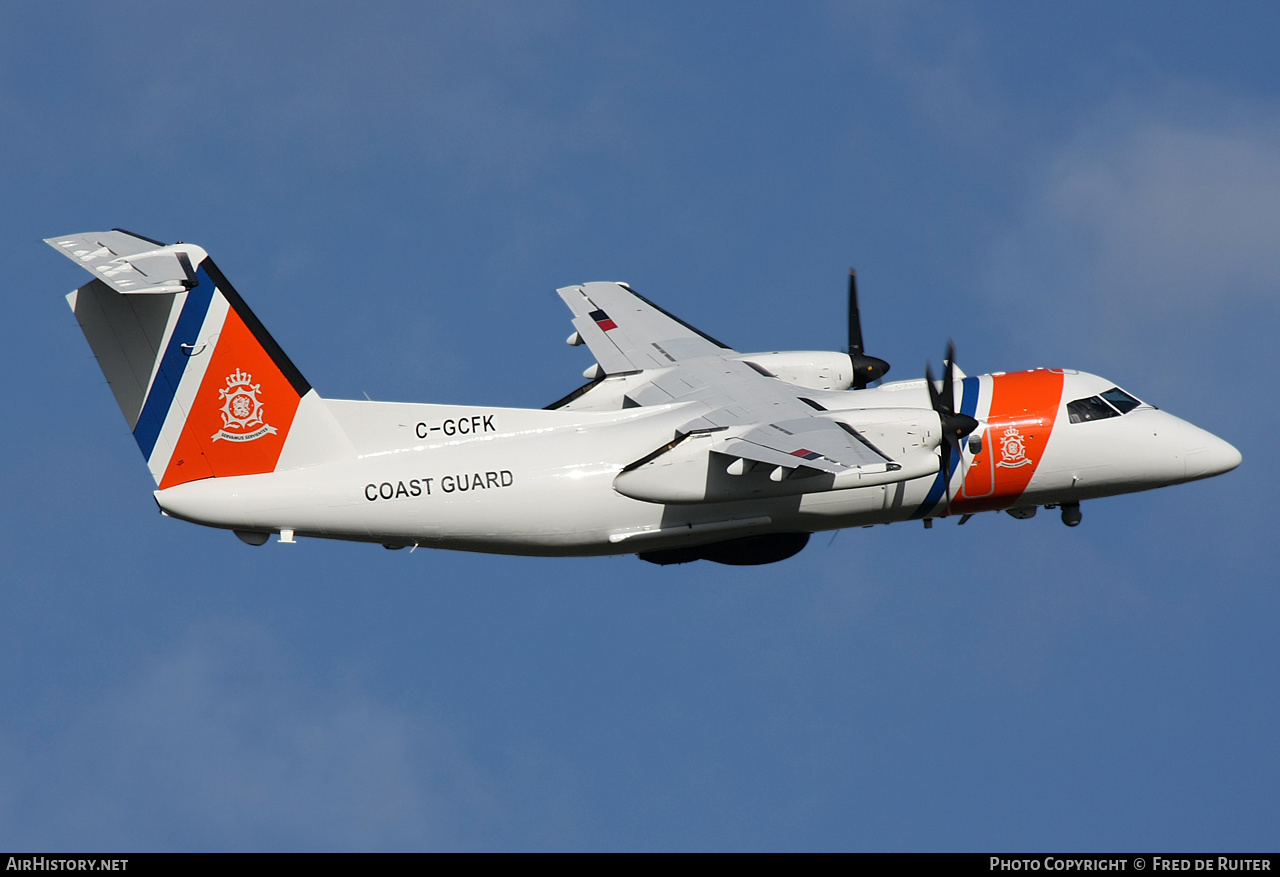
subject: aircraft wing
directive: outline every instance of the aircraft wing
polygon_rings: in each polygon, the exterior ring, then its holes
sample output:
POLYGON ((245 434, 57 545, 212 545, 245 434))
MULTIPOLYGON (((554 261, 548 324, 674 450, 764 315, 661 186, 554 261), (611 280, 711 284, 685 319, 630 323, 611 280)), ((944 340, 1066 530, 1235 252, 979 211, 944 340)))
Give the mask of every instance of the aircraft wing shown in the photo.
POLYGON ((586 343, 606 375, 669 367, 679 362, 704 356, 735 352, 728 347, 664 311, 620 283, 593 282, 556 290, 574 313, 573 324, 581 340, 586 343))
POLYGON ((801 419, 765 424, 719 443, 711 449, 723 454, 777 467, 792 468, 804 467, 836 475, 852 469, 894 462, 852 427, 816 416, 810 416, 801 419))
POLYGON ((880 472, 902 468, 854 428, 831 417, 797 385, 783 381, 741 359, 737 352, 686 324, 620 284, 601 282, 563 288, 557 291, 574 312, 573 325, 607 375, 628 376, 624 404, 642 406, 690 402, 689 419, 676 430, 681 434, 705 433, 714 437, 705 449, 742 461, 731 464, 738 474, 754 468, 747 463, 789 470, 803 469, 836 476, 855 471, 880 472))

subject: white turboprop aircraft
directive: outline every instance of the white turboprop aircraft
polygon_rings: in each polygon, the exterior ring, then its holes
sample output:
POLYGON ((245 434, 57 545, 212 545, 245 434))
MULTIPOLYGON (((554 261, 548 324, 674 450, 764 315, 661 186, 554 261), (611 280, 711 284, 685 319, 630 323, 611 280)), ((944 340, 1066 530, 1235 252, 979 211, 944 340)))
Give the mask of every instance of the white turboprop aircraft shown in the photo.
POLYGON ((850 275, 850 351, 739 353, 668 314, 621 283, 597 282, 557 290, 574 314, 570 345, 586 344, 596 361, 584 374, 591 382, 543 410, 335 400, 318 395, 198 245, 167 245, 120 230, 47 239, 49 244, 96 276, 67 297, 158 484, 154 495, 164 515, 232 531, 250 545, 300 536, 523 555, 573 556, 631 554, 661 565, 704 559, 738 565, 776 562, 798 553, 815 531, 949 516, 1003 510, 1020 519, 1056 506, 1069 527, 1081 522, 1080 501, 1211 477, 1237 467, 1242 457, 1228 442, 1145 403, 1098 376, 1061 368, 964 377, 948 352, 943 378, 878 384, 889 365, 863 352, 854 276, 850 275))

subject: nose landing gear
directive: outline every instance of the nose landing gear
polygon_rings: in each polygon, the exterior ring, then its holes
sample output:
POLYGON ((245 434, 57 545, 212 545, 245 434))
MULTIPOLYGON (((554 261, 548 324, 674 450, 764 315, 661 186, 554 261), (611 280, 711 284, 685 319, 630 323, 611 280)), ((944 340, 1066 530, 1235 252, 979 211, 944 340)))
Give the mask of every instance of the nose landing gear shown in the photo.
POLYGON ((1062 522, 1069 527, 1074 527, 1080 524, 1082 519, 1082 514, 1079 502, 1065 502, 1060 505, 1062 522))

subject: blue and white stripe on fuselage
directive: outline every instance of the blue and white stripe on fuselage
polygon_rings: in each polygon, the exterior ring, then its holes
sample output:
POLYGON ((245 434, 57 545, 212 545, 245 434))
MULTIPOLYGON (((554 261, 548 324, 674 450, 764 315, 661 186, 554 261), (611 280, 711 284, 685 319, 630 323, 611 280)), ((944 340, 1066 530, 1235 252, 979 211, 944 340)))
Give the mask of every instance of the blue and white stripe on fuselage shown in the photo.
MULTIPOLYGON (((991 397, 989 387, 991 378, 988 374, 980 376, 966 377, 961 380, 962 394, 960 412, 981 421, 985 418, 987 411, 982 409, 989 408, 991 397), (988 392, 983 392, 986 381, 988 392)), ((946 501, 946 484, 955 480, 955 473, 962 468, 963 446, 960 454, 952 454, 948 471, 944 474, 940 468, 924 501, 909 518, 913 519, 929 517, 937 505, 946 501)), ((958 488, 952 483, 952 496, 958 488)), ((942 514, 947 509, 941 509, 942 514)))

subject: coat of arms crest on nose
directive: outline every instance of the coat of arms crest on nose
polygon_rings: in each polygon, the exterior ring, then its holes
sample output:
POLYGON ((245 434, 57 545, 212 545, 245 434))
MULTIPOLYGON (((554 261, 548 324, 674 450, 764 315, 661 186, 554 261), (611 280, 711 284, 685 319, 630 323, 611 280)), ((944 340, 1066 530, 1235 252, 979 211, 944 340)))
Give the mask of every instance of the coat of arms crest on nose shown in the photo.
POLYGON ((1001 460, 996 464, 1000 467, 1016 468, 1032 464, 1033 461, 1026 457, 1026 442, 1016 427, 1010 424, 1000 437, 1001 447, 1001 460))
POLYGON ((220 410, 223 421, 223 427, 211 437, 215 441, 222 439, 239 442, 251 441, 268 434, 275 434, 277 429, 265 423, 262 412, 264 404, 260 398, 261 385, 252 383, 252 375, 238 369, 226 378, 226 388, 219 390, 219 396, 225 401, 220 410))

